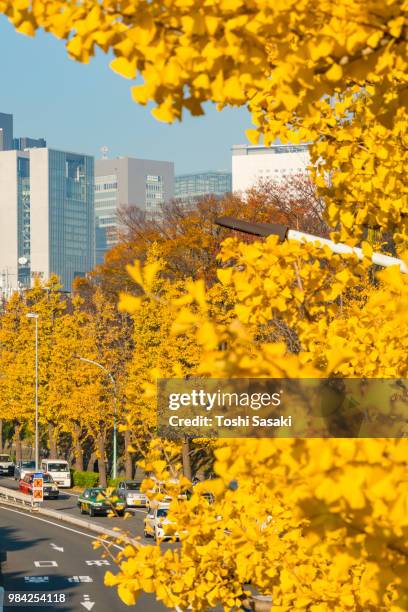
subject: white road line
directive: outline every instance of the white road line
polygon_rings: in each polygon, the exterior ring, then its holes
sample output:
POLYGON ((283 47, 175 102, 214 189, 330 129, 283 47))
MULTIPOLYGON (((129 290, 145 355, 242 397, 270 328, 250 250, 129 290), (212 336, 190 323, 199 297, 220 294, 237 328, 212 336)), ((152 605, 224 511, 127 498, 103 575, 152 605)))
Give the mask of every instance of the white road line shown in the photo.
MULTIPOLYGON (((81 531, 65 526, 55 522, 25 513, 2 506, 0 506, 1 509, 21 515, 27 518, 28 517, 32 519, 47 523, 68 531, 73 532, 86 537, 93 540, 98 540, 103 542, 107 541, 102 538, 95 535, 90 535, 81 531)), ((113 543, 113 546, 119 549, 119 550, 123 550, 124 547, 113 543)), ((1 612, 1 607, 0 611, 1 612)))

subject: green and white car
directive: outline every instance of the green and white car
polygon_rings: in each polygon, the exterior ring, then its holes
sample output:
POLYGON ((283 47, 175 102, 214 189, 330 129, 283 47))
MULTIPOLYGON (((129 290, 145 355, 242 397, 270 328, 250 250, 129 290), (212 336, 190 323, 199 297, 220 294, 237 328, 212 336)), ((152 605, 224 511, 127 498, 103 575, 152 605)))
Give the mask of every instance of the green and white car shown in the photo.
POLYGON ((96 488, 86 488, 80 496, 79 496, 77 504, 82 514, 89 514, 90 516, 94 516, 98 514, 106 516, 110 511, 114 512, 120 516, 123 516, 125 511, 125 502, 117 496, 115 492, 109 495, 106 489, 101 487, 96 488))

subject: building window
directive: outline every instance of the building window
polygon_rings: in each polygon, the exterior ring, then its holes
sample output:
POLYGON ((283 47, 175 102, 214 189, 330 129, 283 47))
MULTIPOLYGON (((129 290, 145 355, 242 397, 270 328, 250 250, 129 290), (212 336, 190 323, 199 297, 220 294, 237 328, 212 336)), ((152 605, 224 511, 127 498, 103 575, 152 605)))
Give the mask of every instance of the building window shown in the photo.
POLYGON ((72 159, 68 158, 66 161, 66 171, 65 175, 67 179, 71 179, 78 182, 84 177, 84 168, 82 160, 76 159, 72 159))

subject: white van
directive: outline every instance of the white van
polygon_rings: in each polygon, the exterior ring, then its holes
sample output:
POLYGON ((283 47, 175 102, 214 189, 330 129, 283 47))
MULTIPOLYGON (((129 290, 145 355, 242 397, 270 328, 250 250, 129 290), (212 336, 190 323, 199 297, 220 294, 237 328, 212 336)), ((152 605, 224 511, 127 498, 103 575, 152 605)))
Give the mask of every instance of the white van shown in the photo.
POLYGON ((56 459, 43 459, 41 463, 41 470, 50 474, 57 485, 61 488, 67 488, 71 487, 71 481, 70 468, 68 462, 64 460, 56 459))

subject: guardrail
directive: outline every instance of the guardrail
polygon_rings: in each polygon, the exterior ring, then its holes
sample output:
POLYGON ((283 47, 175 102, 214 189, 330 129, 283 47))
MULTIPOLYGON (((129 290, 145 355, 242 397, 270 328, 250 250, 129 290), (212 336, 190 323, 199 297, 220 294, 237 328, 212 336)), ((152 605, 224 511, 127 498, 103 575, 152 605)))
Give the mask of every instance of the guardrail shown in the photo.
POLYGON ((0 487, 0 502, 7 504, 13 505, 17 505, 26 508, 28 508, 32 511, 38 511, 38 505, 33 501, 32 497, 18 491, 12 490, 5 487, 0 487))
MULTIPOLYGON (((104 535, 116 539, 119 535, 117 531, 102 526, 72 515, 68 513, 63 513, 56 510, 45 508, 33 501, 31 496, 5 487, 0 487, 0 504, 5 504, 16 507, 28 509, 35 512, 36 514, 62 522, 70 524, 95 533, 99 535, 104 535)), ((136 539, 122 535, 122 540, 132 545, 136 543, 136 539)))

